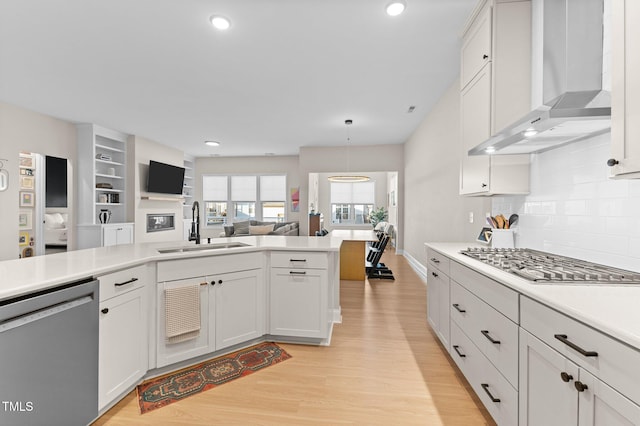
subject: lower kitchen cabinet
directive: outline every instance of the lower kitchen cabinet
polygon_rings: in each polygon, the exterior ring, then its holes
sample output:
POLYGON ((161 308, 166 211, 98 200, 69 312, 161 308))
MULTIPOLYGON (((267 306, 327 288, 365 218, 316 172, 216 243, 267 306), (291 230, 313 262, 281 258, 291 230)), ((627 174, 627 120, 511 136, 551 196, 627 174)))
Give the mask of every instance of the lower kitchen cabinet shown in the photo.
POLYGON ((280 336, 306 337, 313 338, 328 338, 328 280, 327 271, 323 269, 307 269, 271 268, 270 285, 270 334, 280 336))
POLYGON ((98 224, 78 225, 78 249, 101 247, 125 244, 132 244, 134 241, 134 223, 111 223, 109 224, 98 224))
POLYGON ((434 269, 429 271, 427 290, 427 318, 430 325, 446 349, 449 350, 450 330, 450 315, 449 311, 450 291, 450 284, 449 277, 439 270, 434 269))
POLYGON ((99 277, 101 285, 101 297, 99 323, 99 397, 98 402, 100 411, 118 397, 127 392, 146 374, 148 367, 148 342, 145 338, 148 334, 147 315, 148 315, 145 271, 143 267, 117 272, 103 277, 99 277))
POLYGON ((210 333, 215 332, 215 336, 210 335, 209 342, 215 342, 215 351, 262 336, 265 330, 265 298, 264 285, 262 277, 262 271, 254 270, 234 273, 224 274, 208 277, 210 306, 215 307, 215 326, 210 325, 209 329, 210 333))
POLYGON ((553 425, 607 426, 620 425, 640 425, 640 407, 627 398, 526 331, 521 328, 520 333, 520 426, 553 425))

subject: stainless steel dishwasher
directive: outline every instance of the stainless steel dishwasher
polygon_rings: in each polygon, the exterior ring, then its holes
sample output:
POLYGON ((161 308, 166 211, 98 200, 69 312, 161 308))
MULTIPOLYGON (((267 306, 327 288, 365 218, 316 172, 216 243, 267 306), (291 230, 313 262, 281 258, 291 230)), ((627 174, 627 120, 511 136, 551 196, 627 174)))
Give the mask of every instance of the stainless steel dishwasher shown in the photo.
POLYGON ((32 294, 11 299, 0 302, 0 425, 38 425, 85 426, 97 418, 98 404, 98 282, 92 278, 32 294))

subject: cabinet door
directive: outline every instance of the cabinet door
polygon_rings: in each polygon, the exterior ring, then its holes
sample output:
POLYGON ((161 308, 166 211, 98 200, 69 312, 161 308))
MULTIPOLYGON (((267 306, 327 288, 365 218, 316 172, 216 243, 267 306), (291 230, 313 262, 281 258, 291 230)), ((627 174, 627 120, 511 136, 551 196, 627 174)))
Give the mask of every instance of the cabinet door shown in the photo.
POLYGON ((136 383, 146 373, 148 364, 148 342, 144 337, 148 335, 147 322, 147 304, 145 298, 144 288, 138 288, 105 301, 100 304, 99 338, 99 410, 104 407, 136 383))
POLYGON ((586 390, 580 393, 579 400, 579 426, 631 426, 640 424, 640 407, 595 377, 584 370, 580 370, 580 381, 587 386, 586 390))
POLYGON ((640 2, 633 0, 612 0, 612 88, 611 92, 612 100, 612 123, 611 134, 612 142, 611 146, 612 158, 617 161, 611 169, 611 176, 636 178, 640 178, 640 124, 638 120, 640 116, 640 47, 637 42, 640 37, 640 26, 636 25, 640 17, 640 2))
POLYGON ((520 328, 520 367, 519 426, 578 425, 578 393, 575 388, 574 383, 579 376, 579 370, 577 366, 544 343, 524 330, 520 328))
POLYGON ((265 314, 264 286, 261 271, 256 270, 207 277, 210 284, 210 306, 215 307, 215 324, 209 324, 210 333, 215 332, 215 336, 210 334, 210 341, 216 341, 215 350, 217 350, 262 336, 264 332, 265 314))
POLYGON ((103 246, 110 246, 117 245, 118 243, 118 229, 114 227, 103 227, 103 246))
POLYGON ((209 308, 208 285, 205 277, 200 277, 159 283, 157 289, 157 299, 156 303, 157 309, 157 366, 161 367, 204 354, 208 353, 213 351, 214 342, 210 341, 209 324, 209 308), (200 329, 197 337, 185 341, 173 343, 167 341, 166 332, 166 316, 165 289, 174 288, 191 285, 200 285, 200 329))
POLYGON ((323 270, 271 268, 270 295, 270 334, 284 336, 290 336, 316 338, 326 338, 328 334, 328 284, 327 271, 323 270))
POLYGON ((133 225, 125 225, 117 227, 117 233, 116 237, 117 241, 117 244, 129 244, 133 243, 133 225))
POLYGON ((467 194, 488 192, 490 188, 490 156, 486 155, 476 156, 467 156, 467 151, 490 137, 491 119, 490 115, 491 105, 491 64, 487 64, 480 72, 467 86, 461 93, 461 145, 463 150, 460 179, 460 194, 467 194))
POLYGON ((449 302, 450 298, 449 291, 449 277, 437 270, 433 270, 430 274, 427 287, 428 295, 428 304, 429 312, 428 316, 432 327, 447 350, 449 352, 450 328, 450 323, 449 302))
POLYGON ((492 25, 492 10, 488 2, 483 10, 479 13, 469 30, 464 34, 462 47, 461 64, 461 87, 464 88, 491 59, 492 51, 492 35, 491 31, 492 25))

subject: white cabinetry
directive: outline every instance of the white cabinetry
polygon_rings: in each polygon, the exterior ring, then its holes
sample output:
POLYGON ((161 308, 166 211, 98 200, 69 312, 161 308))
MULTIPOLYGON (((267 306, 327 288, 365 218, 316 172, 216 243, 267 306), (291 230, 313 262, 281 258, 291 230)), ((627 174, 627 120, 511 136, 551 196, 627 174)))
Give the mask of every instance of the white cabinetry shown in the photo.
POLYGON ((530 1, 514 1, 489 0, 480 2, 464 31, 461 55, 461 138, 462 158, 460 176, 460 195, 525 194, 529 192, 529 155, 507 156, 468 156, 467 152, 530 110, 530 90, 531 14, 530 1))
POLYGON ((519 312, 518 293, 452 260, 449 268, 451 285, 450 302, 451 335, 451 355, 481 400, 498 424, 511 425, 517 424, 518 412, 518 324, 519 312))
POLYGON ((430 249, 427 251, 428 265, 427 304, 427 319, 430 325, 448 352, 450 349, 450 319, 449 306, 450 296, 449 259, 439 253, 430 249))
POLYGON ((82 249, 87 248, 125 244, 130 244, 134 242, 134 223, 112 223, 114 224, 92 225, 78 225, 78 248, 82 249))
POLYGON ((612 142, 611 149, 610 172, 612 177, 623 178, 640 178, 640 123, 637 118, 640 114, 640 47, 637 42, 640 37, 640 27, 637 23, 640 19, 640 2, 633 0, 612 0, 612 123, 611 132, 612 142))
POLYGON ((148 310, 147 289, 147 266, 141 266, 98 277, 100 284, 99 357, 99 409, 101 410, 124 393, 129 391, 146 373, 148 366, 148 341, 144 338, 148 335, 147 314, 148 310))
POLYGON ((520 426, 526 426, 554 424, 599 426, 640 424, 640 391, 636 388, 640 378, 640 371, 631 367, 640 363, 640 352, 612 339, 607 336, 526 297, 522 297, 522 328, 520 332, 520 426))
POLYGON ((269 310, 270 326, 269 331, 271 335, 316 338, 326 338, 329 334, 328 295, 329 290, 328 279, 328 260, 327 253, 300 252, 271 252, 270 301, 269 310))
POLYGON ((194 187, 195 183, 194 178, 194 159, 189 156, 185 156, 184 161, 184 166, 185 170, 183 191, 182 195, 184 199, 183 206, 183 218, 191 220, 191 210, 194 199, 194 187))
POLYGON ((157 366, 161 367, 218 350, 259 337, 264 334, 265 312, 264 280, 262 269, 264 265, 262 253, 240 254, 159 262, 157 266, 158 287, 157 291, 158 321, 157 350, 157 366), (166 338, 165 289, 178 288, 185 286, 200 286, 200 330, 195 338, 175 343, 168 342, 166 338))

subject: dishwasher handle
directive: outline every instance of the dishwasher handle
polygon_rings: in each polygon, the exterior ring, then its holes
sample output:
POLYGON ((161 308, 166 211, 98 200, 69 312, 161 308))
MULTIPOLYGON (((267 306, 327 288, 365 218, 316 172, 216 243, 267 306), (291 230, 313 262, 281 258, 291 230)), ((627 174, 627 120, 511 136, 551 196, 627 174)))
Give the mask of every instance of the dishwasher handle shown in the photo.
POLYGON ((93 301, 93 295, 85 295, 66 301, 54 304, 10 318, 0 323, 0 333, 6 332, 12 329, 23 326, 36 321, 83 305, 93 301))

